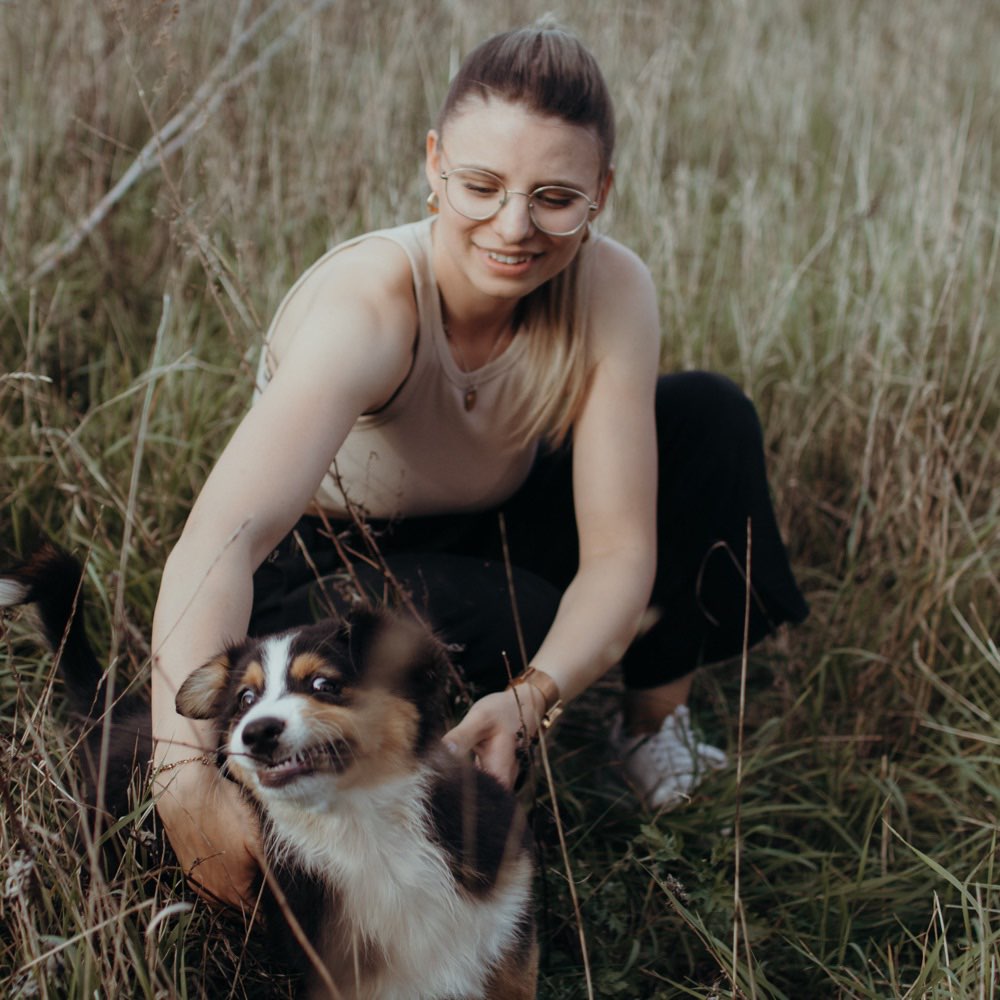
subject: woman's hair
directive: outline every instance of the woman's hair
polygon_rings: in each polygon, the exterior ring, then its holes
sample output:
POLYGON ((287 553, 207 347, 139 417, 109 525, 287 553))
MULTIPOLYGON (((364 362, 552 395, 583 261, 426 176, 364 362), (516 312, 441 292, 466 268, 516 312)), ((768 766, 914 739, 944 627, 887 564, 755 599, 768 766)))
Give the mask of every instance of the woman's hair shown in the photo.
POLYGON ((467 56, 452 81, 438 116, 437 127, 440 134, 448 119, 471 99, 487 100, 491 98, 522 104, 537 113, 558 118, 572 124, 593 130, 600 144, 602 177, 611 165, 615 141, 615 124, 613 106, 603 75, 594 57, 574 35, 544 19, 535 24, 494 35, 482 43, 467 56))
MULTIPOLYGON (((521 104, 537 114, 555 117, 593 131, 600 148, 601 183, 611 166, 615 137, 614 106, 596 59, 575 36, 544 18, 535 24, 498 34, 484 41, 466 58, 451 83, 437 120, 438 133, 443 136, 448 119, 471 101, 496 99, 521 104)), ((566 269, 526 297, 520 317, 523 335, 527 338, 528 365, 516 399, 522 416, 517 435, 526 440, 542 435, 555 445, 566 438, 584 402, 590 376, 590 359, 587 347, 586 284, 581 273, 589 255, 584 246, 566 269)))

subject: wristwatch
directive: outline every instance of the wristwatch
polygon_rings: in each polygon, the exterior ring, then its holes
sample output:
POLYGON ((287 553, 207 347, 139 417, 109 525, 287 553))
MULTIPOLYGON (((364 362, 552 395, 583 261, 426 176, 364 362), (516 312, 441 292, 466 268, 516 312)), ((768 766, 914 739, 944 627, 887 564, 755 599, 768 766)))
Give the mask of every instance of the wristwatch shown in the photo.
POLYGON ((523 684, 529 684, 543 695, 545 710, 540 720, 540 725, 542 729, 547 731, 562 713, 564 708, 563 702, 556 682, 546 673, 530 665, 525 672, 511 680, 508 686, 512 689, 523 684))

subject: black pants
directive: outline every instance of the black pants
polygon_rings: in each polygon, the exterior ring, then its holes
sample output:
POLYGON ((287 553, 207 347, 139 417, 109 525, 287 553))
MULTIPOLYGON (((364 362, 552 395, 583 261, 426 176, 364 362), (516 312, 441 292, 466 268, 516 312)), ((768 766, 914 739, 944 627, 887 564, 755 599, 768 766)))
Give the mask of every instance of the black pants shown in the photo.
MULTIPOLYGON (((541 454, 524 486, 497 511, 367 522, 363 529, 351 522, 304 517, 255 575, 251 632, 260 635, 343 612, 359 595, 394 603, 402 590, 454 652, 454 660, 466 678, 485 691, 506 685, 505 654, 515 674, 522 668, 519 635, 530 659, 551 625, 561 594, 576 572, 578 555, 571 480, 571 447, 541 454)), ((746 594, 744 567, 748 520, 752 531, 750 642, 754 644, 782 623, 803 621, 809 610, 793 578, 775 520, 767 483, 760 425, 754 406, 732 382, 713 373, 689 372, 659 378, 656 407, 659 458, 657 571, 651 601, 656 623, 629 648, 622 665, 628 687, 649 688, 682 677, 700 665, 733 657, 742 650, 746 594)))

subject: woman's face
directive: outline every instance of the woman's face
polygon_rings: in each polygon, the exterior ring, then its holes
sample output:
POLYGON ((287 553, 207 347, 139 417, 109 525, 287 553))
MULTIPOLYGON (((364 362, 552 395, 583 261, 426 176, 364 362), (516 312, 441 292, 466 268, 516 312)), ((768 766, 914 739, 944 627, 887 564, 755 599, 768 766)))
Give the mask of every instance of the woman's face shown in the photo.
POLYGON ((431 130, 427 142, 426 171, 432 190, 437 193, 440 213, 435 225, 435 266, 441 290, 454 309, 467 299, 485 297, 509 300, 523 297, 564 269, 576 255, 587 231, 585 226, 573 236, 551 236, 537 229, 530 218, 527 198, 514 193, 493 219, 473 221, 456 212, 448 202, 441 173, 460 167, 474 167, 495 174, 510 192, 531 192, 542 186, 557 185, 581 191, 602 207, 610 184, 610 173, 602 178, 599 141, 593 131, 557 118, 539 115, 520 104, 499 100, 473 100, 466 102, 445 122, 441 135, 431 130))

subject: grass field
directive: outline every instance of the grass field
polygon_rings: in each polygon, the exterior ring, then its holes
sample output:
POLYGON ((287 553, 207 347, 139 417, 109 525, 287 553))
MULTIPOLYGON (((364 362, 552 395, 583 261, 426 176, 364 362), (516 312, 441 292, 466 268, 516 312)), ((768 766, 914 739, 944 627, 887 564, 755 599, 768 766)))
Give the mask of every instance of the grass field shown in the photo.
MULTIPOLYGON (((644 815, 608 767, 602 732, 610 700, 590 694, 568 714, 550 754, 572 869, 550 848, 539 887, 544 999, 607 997, 996 998, 1000 993, 1000 430, 1000 7, 987 0, 647 0, 618 4, 584 0, 555 9, 595 50, 618 101, 617 191, 600 225, 646 258, 661 292, 664 368, 709 367, 738 379, 762 412, 778 513, 813 613, 808 622, 750 655, 742 712, 740 664, 704 671, 693 706, 708 735, 730 750, 733 763, 671 815, 644 815), (579 922, 567 890, 570 877, 580 898, 579 922)), ((42 528, 86 556, 94 639, 123 672, 142 680, 159 572, 200 484, 248 402, 262 329, 293 277, 339 238, 423 214, 422 141, 452 71, 475 40, 551 8, 525 0, 371 0, 348 2, 3 0, 0 20, 0 546, 17 552, 42 528)), ((121 876, 106 882, 70 842, 76 814, 57 685, 20 619, 0 639, 0 995, 7 997, 277 997, 291 995, 241 924, 193 902, 170 869, 143 880, 147 847, 135 841, 121 876)))

